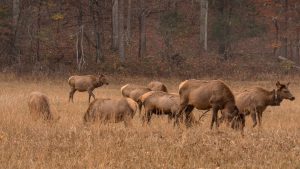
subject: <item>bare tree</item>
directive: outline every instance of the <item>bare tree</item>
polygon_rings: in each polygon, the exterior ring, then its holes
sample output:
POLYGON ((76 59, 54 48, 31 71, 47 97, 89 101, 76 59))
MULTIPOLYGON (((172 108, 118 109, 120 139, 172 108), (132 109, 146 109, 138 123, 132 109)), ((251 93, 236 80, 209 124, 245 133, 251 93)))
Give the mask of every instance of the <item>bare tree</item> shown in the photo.
POLYGON ((298 62, 299 65, 300 63, 300 26, 297 30, 296 35, 297 33, 296 42, 296 55, 298 62))
POLYGON ((220 56, 222 56, 223 59, 227 60, 228 58, 231 54, 231 26, 232 12, 233 8, 232 4, 233 2, 229 0, 223 0, 225 1, 220 1, 219 7, 218 7, 220 30, 220 36, 218 39, 219 47, 218 51, 220 56))
POLYGON ((122 63, 125 62, 125 50, 124 39, 125 41, 124 34, 124 0, 120 0, 119 13, 119 54, 120 60, 122 63))
POLYGON ((273 42, 273 53, 276 58, 277 56, 277 50, 279 47, 279 55, 282 55, 283 57, 287 57, 288 53, 288 0, 279 1, 279 3, 280 3, 284 2, 283 7, 284 15, 284 19, 283 24, 279 26, 279 20, 277 16, 272 18, 273 23, 274 23, 276 34, 276 40, 274 44, 273 42), (279 41, 279 28, 281 28, 280 31, 280 44, 279 41))
POLYGON ((113 1, 112 12, 112 49, 116 50, 118 49, 119 37, 119 13, 118 15, 119 9, 119 5, 118 1, 120 0, 111 0, 113 1))
POLYGON ((288 31, 287 33, 288 29, 288 0, 284 0, 284 16, 285 14, 284 18, 284 22, 283 29, 284 33, 282 39, 282 45, 283 43, 281 50, 282 48, 282 55, 285 57, 287 57, 288 53, 288 31))
POLYGON ((82 71, 86 63, 84 53, 83 39, 84 31, 84 26, 82 25, 79 29, 79 30, 76 34, 76 48, 77 64, 77 69, 80 71, 82 71))
POLYGON ((200 13, 200 42, 201 48, 202 46, 204 50, 207 51, 207 27, 208 11, 208 0, 200 0, 200 4, 201 8, 200 13))
POLYGON ((145 4, 144 0, 140 0, 140 6, 139 23, 139 50, 138 57, 140 58, 144 57, 146 50, 146 40, 145 21, 147 13, 146 9, 145 8, 145 4))
POLYGON ((40 24, 41 20, 41 14, 42 0, 40 0, 39 2, 38 9, 37 20, 37 24, 36 39, 36 61, 40 61, 40 34, 41 22, 40 24))
POLYGON ((127 36, 126 41, 127 39, 127 44, 130 44, 131 40, 131 9, 132 1, 130 0, 128 0, 128 4, 127 15, 127 26, 126 24, 127 28, 127 36))
POLYGON ((78 24, 78 32, 76 34, 76 46, 77 62, 78 70, 81 71, 86 63, 85 60, 83 42, 84 29, 83 22, 83 15, 82 2, 83 1, 79 0, 77 4, 78 14, 77 20, 78 24))
POLYGON ((93 25, 95 36, 96 44, 95 49, 96 47, 96 57, 95 59, 96 63, 103 61, 103 59, 100 47, 100 34, 99 30, 100 18, 100 12, 101 8, 99 2, 96 0, 91 0, 89 1, 90 11, 93 21, 93 25), (95 11, 94 6, 96 6, 96 10, 95 11))
POLYGON ((13 33, 12 34, 11 45, 12 49, 11 47, 11 52, 15 58, 11 58, 13 57, 10 58, 12 64, 13 60, 14 59, 16 59, 16 55, 17 47, 16 43, 17 37, 18 25, 20 13, 20 5, 19 0, 13 0, 13 9, 12 13, 13 17, 12 20, 12 29, 13 33))
POLYGON ((13 0, 13 18, 12 25, 15 33, 16 29, 17 31, 17 26, 19 18, 20 13, 19 0, 13 0))
POLYGON ((277 51, 279 44, 278 46, 279 40, 279 30, 278 21, 277 17, 273 17, 272 20, 273 24, 274 22, 275 32, 275 43, 273 43, 273 53, 274 57, 278 58, 277 57, 277 51))

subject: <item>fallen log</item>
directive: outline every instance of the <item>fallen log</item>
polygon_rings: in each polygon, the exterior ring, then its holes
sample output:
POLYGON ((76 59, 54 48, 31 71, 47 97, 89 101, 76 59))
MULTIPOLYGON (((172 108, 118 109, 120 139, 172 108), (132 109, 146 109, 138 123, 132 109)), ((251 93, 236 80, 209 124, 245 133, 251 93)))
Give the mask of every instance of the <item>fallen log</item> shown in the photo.
POLYGON ((290 63, 292 67, 300 70, 300 66, 297 66, 295 62, 286 58, 282 56, 278 56, 278 59, 282 61, 290 63))

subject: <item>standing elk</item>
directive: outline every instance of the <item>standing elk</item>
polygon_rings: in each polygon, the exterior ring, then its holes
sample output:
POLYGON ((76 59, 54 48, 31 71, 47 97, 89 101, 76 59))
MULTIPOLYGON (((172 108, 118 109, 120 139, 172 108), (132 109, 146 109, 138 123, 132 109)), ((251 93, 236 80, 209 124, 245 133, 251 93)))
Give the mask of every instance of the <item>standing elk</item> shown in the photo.
POLYGON ((73 103, 73 98, 74 94, 76 91, 83 92, 87 91, 89 95, 88 99, 90 104, 90 100, 91 96, 95 99, 95 95, 93 94, 93 90, 96 88, 100 87, 105 84, 107 85, 109 84, 106 78, 103 74, 101 74, 97 76, 92 75, 76 76, 78 75, 72 76, 68 79, 68 83, 71 89, 71 90, 69 94, 69 103, 71 99, 73 103))
MULTIPOLYGON (((257 118, 258 120, 259 126, 261 126, 262 120, 262 114, 268 106, 280 106, 280 103, 285 99, 291 100, 291 101, 295 100, 295 98, 288 89, 289 83, 285 84, 283 84, 277 81, 276 85, 276 89, 269 91, 260 87, 256 87, 249 90, 247 90, 241 93, 236 96, 236 104, 239 110, 246 116, 250 115, 252 119, 254 128, 257 124, 257 118)), ((222 121, 226 119, 227 119, 231 120, 223 113, 221 118, 219 119, 222 121)))
MULTIPOLYGON (((143 118, 143 124, 145 121, 145 117, 147 121, 148 124, 150 122, 152 115, 152 114, 161 115, 168 115, 169 121, 173 119, 178 111, 179 109, 179 105, 180 99, 178 94, 170 94, 165 92, 157 91, 152 91, 146 93, 140 97, 139 102, 141 102, 144 107, 145 113, 144 117, 143 118)), ((193 122, 193 123, 197 123, 192 113, 190 118, 191 118, 193 122)))
POLYGON ((112 123, 116 123, 124 121, 125 126, 129 126, 128 125, 135 114, 137 109, 137 105, 136 102, 129 98, 122 98, 118 99, 97 99, 92 102, 89 106, 84 116, 84 122, 92 122, 99 121, 102 123, 108 123, 108 122, 112 123))
POLYGON ((240 114, 238 109, 236 106, 235 99, 233 94, 229 87, 223 82, 219 80, 205 81, 205 82, 198 80, 193 79, 191 80, 187 80, 183 82, 179 85, 180 104, 180 108, 177 115, 176 114, 176 119, 175 124, 179 123, 178 122, 178 117, 184 112, 186 116, 186 124, 189 128, 190 124, 190 121, 188 117, 194 108, 196 108, 199 110, 208 110, 212 108, 212 119, 210 128, 212 129, 215 122, 218 128, 218 111, 222 109, 222 112, 226 113, 232 117, 233 117, 232 126, 236 129, 241 129, 243 132, 244 122, 244 116, 240 114), (235 127, 239 126, 239 128, 235 127))

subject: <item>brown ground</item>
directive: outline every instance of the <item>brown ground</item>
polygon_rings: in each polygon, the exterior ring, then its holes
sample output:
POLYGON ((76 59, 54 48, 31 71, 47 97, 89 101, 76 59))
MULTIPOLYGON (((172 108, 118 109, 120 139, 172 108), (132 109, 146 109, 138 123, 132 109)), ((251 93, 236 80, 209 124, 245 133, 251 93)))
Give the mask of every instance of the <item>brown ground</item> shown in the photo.
MULTIPOLYGON (((69 88, 66 80, 47 80, 43 82, 24 80, 0 76, 0 168, 7 169, 42 168, 46 169, 63 168, 106 168, 186 168, 190 169, 199 168, 300 168, 300 91, 299 84, 292 80, 291 91, 296 97, 295 102, 284 101, 280 107, 269 107, 263 115, 263 129, 251 128, 252 122, 248 117, 246 123, 245 138, 240 137, 240 133, 233 131, 225 126, 220 127, 219 132, 208 129, 211 118, 210 114, 204 118, 202 124, 187 130, 184 126, 174 129, 173 124, 169 124, 166 117, 162 118, 153 117, 151 126, 142 127, 139 117, 135 116, 132 127, 126 129, 123 123, 119 124, 83 126, 82 121, 83 115, 88 106, 87 93, 75 93, 74 104, 68 103, 68 96, 69 88), (35 90, 47 93, 55 116, 61 116, 60 120, 53 124, 31 121, 27 104, 28 94, 35 90)), ((121 97, 119 88, 128 81, 113 80, 110 85, 94 90, 96 97, 107 97, 114 98, 121 97)), ((267 81, 250 82, 244 81, 226 81, 235 93, 256 85, 272 89, 276 80, 271 82, 267 81)), ((176 92, 180 80, 160 79, 167 84, 171 92, 176 92)), ((145 84, 152 79, 139 79, 140 84, 145 84)))

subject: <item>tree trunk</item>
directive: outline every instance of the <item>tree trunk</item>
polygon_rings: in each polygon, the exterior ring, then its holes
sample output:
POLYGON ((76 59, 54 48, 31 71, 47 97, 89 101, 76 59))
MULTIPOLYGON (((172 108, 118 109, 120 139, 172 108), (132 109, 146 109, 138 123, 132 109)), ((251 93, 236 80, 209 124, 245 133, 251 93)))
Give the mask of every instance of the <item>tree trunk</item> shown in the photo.
POLYGON ((119 13, 119 55, 121 63, 124 63, 125 61, 125 50, 124 39, 125 41, 124 37, 125 33, 124 35, 124 0, 120 0, 119 13))
POLYGON ((19 0, 13 0, 13 7, 12 16, 13 14, 12 23, 12 32, 13 30, 11 41, 11 49, 12 57, 10 58, 10 62, 13 63, 16 59, 17 43, 16 45, 17 37, 18 24, 20 13, 20 11, 19 0))
POLYGON ((140 6, 139 23, 139 52, 138 56, 139 58, 143 58, 145 56, 146 48, 146 33, 145 28, 146 30, 145 23, 146 15, 145 4, 144 0, 140 0, 140 6))
POLYGON ((36 40, 37 41, 36 44, 36 61, 40 61, 40 32, 41 24, 40 26, 41 16, 41 12, 42 0, 40 0, 38 8, 37 24, 36 40))
POLYGON ((19 18, 20 12, 19 4, 19 0, 13 0, 13 19, 12 24, 14 31, 16 31, 19 18))
POLYGON ((76 54, 77 52, 77 60, 78 70, 80 71, 82 70, 82 66, 83 62, 82 62, 84 58, 83 53, 83 26, 82 22, 83 18, 83 12, 81 0, 79 1, 78 2, 78 16, 77 20, 78 24, 77 41, 76 46, 77 44, 76 50, 77 48, 76 54))
POLYGON ((221 27, 219 31, 222 32, 219 34, 221 34, 219 38, 219 46, 218 50, 219 54, 220 55, 224 57, 226 60, 226 56, 224 55, 226 50, 225 45, 225 39, 226 41, 225 34, 226 19, 225 12, 225 1, 220 1, 220 4, 221 2, 219 9, 218 7, 219 13, 219 19, 218 23, 219 21, 221 25, 220 27, 221 27))
MULTIPOLYGON (((78 16, 77 20, 78 24, 78 28, 79 32, 81 32, 82 28, 81 30, 82 25, 83 13, 81 0, 80 0, 78 6, 78 16)), ((81 49, 80 43, 76 44, 78 45, 77 47, 79 51, 78 52, 79 55, 78 56, 79 60, 81 57, 81 52, 82 54, 81 49)), ((79 37, 78 41, 80 42, 83 40, 80 40, 84 37, 81 36, 81 34, 82 33, 78 33, 78 39, 79 37)))
POLYGON ((119 13, 119 9, 118 5, 119 7, 118 1, 120 0, 113 0, 112 15, 112 48, 113 50, 117 50, 118 49, 119 41, 119 16, 118 11, 119 13))
POLYGON ((273 17, 275 18, 272 18, 273 24, 274 22, 275 32, 275 43, 273 45, 273 54, 276 59, 277 57, 277 53, 278 47, 279 43, 278 45, 279 41, 279 29, 277 17, 273 17))
POLYGON ((298 59, 298 64, 300 64, 300 30, 296 30, 298 31, 295 33, 297 33, 296 44, 296 56, 298 59))
POLYGON ((130 44, 131 42, 131 5, 132 3, 131 2, 133 1, 129 0, 128 0, 128 4, 127 15, 127 26, 126 24, 127 28, 127 36, 126 41, 127 39, 127 44, 130 44))
POLYGON ((285 57, 287 57, 288 53, 288 31, 287 33, 288 29, 288 0, 285 0, 284 3, 284 11, 285 15, 284 24, 283 28, 284 32, 282 40, 282 55, 285 57))
POLYGON ((207 51, 207 28, 208 6, 208 0, 201 0, 200 3, 201 8, 200 15, 200 45, 202 49, 202 46, 204 50, 207 51))
POLYGON ((232 51, 231 44, 232 40, 230 39, 232 38, 231 35, 231 25, 232 13, 233 8, 232 8, 231 4, 229 4, 228 9, 228 17, 226 21, 225 36, 224 34, 225 38, 225 53, 224 58, 226 59, 231 56, 231 49, 232 51))
POLYGON ((219 21, 221 25, 221 31, 220 29, 221 35, 221 37, 219 37, 219 53, 223 58, 223 59, 227 60, 230 55, 231 49, 231 37, 230 32, 231 34, 231 29, 230 25, 232 13, 232 8, 231 4, 229 0, 223 0, 225 1, 221 1, 221 3, 218 9, 219 9, 219 21))
POLYGON ((90 0, 89 4, 90 6, 90 12, 92 16, 93 22, 93 26, 95 35, 96 47, 95 45, 96 51, 95 63, 99 63, 104 60, 103 59, 101 55, 100 42, 100 37, 99 26, 100 14, 99 10, 101 10, 101 8, 99 6, 99 2, 94 0, 90 0), (95 12, 94 7, 95 5, 97 9, 95 12))
POLYGON ((289 50, 288 55, 289 55, 291 60, 294 60, 294 41, 292 40, 291 39, 289 45, 288 43, 288 48, 289 50))

